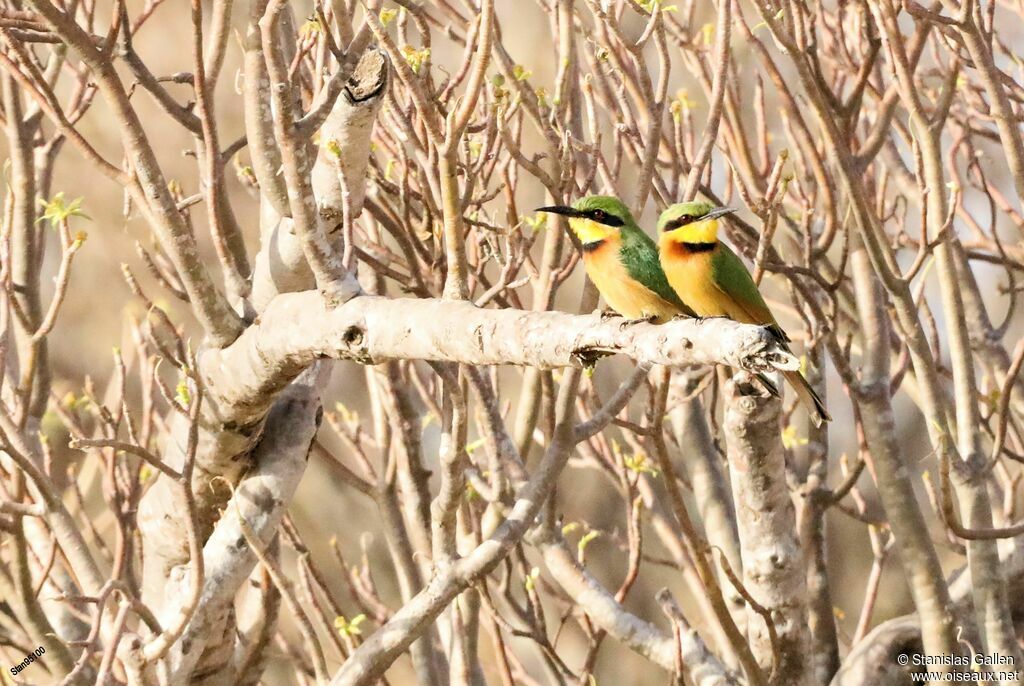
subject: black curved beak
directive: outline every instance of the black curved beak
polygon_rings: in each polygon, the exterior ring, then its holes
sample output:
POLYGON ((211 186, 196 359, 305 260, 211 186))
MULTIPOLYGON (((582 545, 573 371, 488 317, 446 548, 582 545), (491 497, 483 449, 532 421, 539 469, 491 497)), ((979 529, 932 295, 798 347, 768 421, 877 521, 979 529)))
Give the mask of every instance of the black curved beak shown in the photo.
POLYGON ((719 208, 715 208, 699 219, 702 221, 713 219, 730 214, 734 213, 738 211, 736 208, 723 207, 719 208))
POLYGON ((544 212, 556 214, 568 217, 578 217, 582 215, 580 211, 568 206, 559 206, 549 206, 537 208, 534 210, 537 212, 544 212))

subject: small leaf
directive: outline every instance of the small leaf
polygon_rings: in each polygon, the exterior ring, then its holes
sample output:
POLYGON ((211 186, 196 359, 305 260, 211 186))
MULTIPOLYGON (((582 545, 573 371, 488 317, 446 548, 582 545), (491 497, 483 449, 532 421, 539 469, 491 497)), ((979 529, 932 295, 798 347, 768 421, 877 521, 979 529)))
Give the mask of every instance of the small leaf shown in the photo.
POLYGON ((429 48, 423 48, 418 50, 409 45, 405 45, 400 49, 404 57, 414 73, 418 74, 420 70, 429 60, 431 52, 429 48))
POLYGON ((186 379, 182 379, 177 385, 175 389, 175 398, 181 405, 187 408, 189 406, 191 399, 190 393, 186 379))
POLYGON ((1001 397, 1001 388, 993 388, 982 398, 990 412, 994 412, 998 409, 1001 397))
POLYGON ((366 614, 360 614, 350 619, 349 626, 349 632, 352 634, 361 634, 360 626, 366 619, 366 614))
POLYGON ((382 9, 379 14, 379 19, 382 25, 386 26, 398 16, 398 10, 394 9, 382 9))
POLYGON ((91 401, 88 396, 84 395, 80 397, 76 396, 74 392, 70 391, 63 397, 62 401, 69 411, 75 411, 87 408, 91 405, 91 401))
POLYGON ((714 23, 705 23, 701 28, 702 39, 705 45, 711 45, 714 39, 715 27, 714 23))
POLYGON ((596 538, 600 537, 601 532, 596 530, 591 530, 582 537, 577 544, 578 552, 583 553, 588 545, 596 538))
POLYGON ((359 415, 357 411, 349 410, 346 405, 340 402, 335 402, 335 411, 340 415, 343 421, 347 424, 359 424, 359 415))
POLYGON ((675 102, 677 102, 680 109, 687 110, 695 109, 697 106, 696 102, 690 98, 687 89, 679 89, 676 94, 676 98, 675 102))
POLYGON ((660 5, 660 0, 642 0, 639 4, 646 12, 653 12, 657 8, 661 12, 677 12, 679 8, 675 5, 660 5))
POLYGON ((339 143, 335 138, 331 138, 323 145, 329 153, 337 159, 341 160, 340 159, 342 155, 342 151, 341 147, 339 143))
POLYGON ((792 449, 796 447, 808 444, 808 439, 803 437, 798 436, 798 432, 795 425, 789 424, 782 432, 781 437, 783 445, 786 449, 792 449))
POLYGON ((539 577, 540 573, 539 567, 534 566, 526 577, 524 581, 524 585, 527 590, 533 590, 535 587, 536 581, 539 577))
POLYGON ((516 64, 513 68, 512 72, 514 77, 516 81, 524 81, 528 79, 532 76, 533 71, 525 69, 522 65, 516 64))
POLYGON ((539 103, 542 107, 547 108, 548 106, 548 94, 546 89, 542 87, 536 88, 536 95, 538 99, 539 103))
POLYGON ((521 217, 521 222, 530 227, 533 231, 535 233, 542 231, 547 228, 547 213, 539 213, 530 217, 521 217))
POLYGON ((300 29, 300 35, 304 38, 308 38, 321 33, 323 28, 318 18, 314 16, 311 16, 305 21, 300 29))
POLYGON ((638 474, 647 473, 656 478, 658 475, 658 471, 652 467, 645 453, 638 452, 633 455, 623 457, 623 462, 627 469, 638 474))
POLYGON ((366 620, 365 614, 360 614, 348 620, 343 616, 337 616, 333 624, 340 635, 345 636, 361 635, 360 625, 366 620))
POLYGON ((37 221, 48 221, 54 226, 65 221, 71 217, 81 217, 87 219, 92 219, 81 210, 82 197, 77 198, 69 202, 65 202, 65 196, 63 192, 59 192, 48 201, 41 199, 38 201, 43 208, 43 213, 37 221))

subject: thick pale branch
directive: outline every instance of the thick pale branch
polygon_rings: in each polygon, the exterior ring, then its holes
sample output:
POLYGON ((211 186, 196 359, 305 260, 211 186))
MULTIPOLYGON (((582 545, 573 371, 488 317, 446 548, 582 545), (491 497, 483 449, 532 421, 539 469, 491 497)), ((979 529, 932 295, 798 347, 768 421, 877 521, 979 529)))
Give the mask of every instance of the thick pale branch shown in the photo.
MULTIPOLYGON (((254 468, 239 484, 215 529, 204 547, 205 578, 199 605, 171 655, 171 668, 175 683, 187 681, 213 634, 212 628, 220 623, 235 595, 256 564, 256 557, 243 536, 239 520, 244 519, 250 531, 255 533, 266 545, 273 537, 305 469, 308 452, 317 428, 315 414, 320 402, 317 384, 323 382, 323 373, 311 370, 304 380, 291 385, 267 418, 265 437, 253 454, 254 468)), ((185 601, 180 593, 174 595, 166 614, 173 614, 176 605, 185 601)))
POLYGON ((200 367, 220 410, 220 421, 242 424, 263 413, 274 394, 317 358, 349 359, 372 365, 394 359, 416 359, 482 365, 509 364, 542 368, 581 367, 607 354, 625 354, 640 363, 670 365, 723 364, 755 372, 795 368, 798 361, 780 347, 775 337, 763 328, 720 319, 678 320, 659 326, 644 324, 621 327, 621 320, 601 321, 599 316, 503 309, 480 309, 469 303, 426 299, 389 299, 362 295, 332 310, 315 291, 277 296, 260 318, 230 348, 206 350, 200 357, 200 367))
MULTIPOLYGON (((251 19, 246 41, 246 108, 248 141, 263 200, 261 210, 261 248, 256 258, 252 282, 253 304, 258 313, 280 292, 305 290, 315 285, 291 219, 274 211, 287 201, 278 173, 281 163, 274 137, 269 88, 257 23, 262 11, 251 19), (274 201, 279 189, 283 201, 274 201)), ((273 395, 240 410, 223 401, 223 395, 209 387, 217 401, 205 404, 193 488, 197 499, 202 536, 209 535, 229 495, 226 485, 236 483, 250 463, 246 457, 264 434, 264 419, 285 384, 280 384, 273 395)), ((353 172, 347 190, 361 202, 371 128, 387 78, 387 64, 370 53, 345 83, 345 95, 338 98, 322 131, 336 142, 338 154, 327 160, 317 160, 312 169, 327 166, 353 172)), ((164 594, 165 579, 171 569, 187 560, 176 494, 167 479, 161 478, 147 493, 140 506, 140 520, 145 550, 145 597, 174 602, 164 594)), ((182 463, 183 434, 188 425, 176 414, 171 420, 171 435, 164 445, 162 460, 175 468, 182 463)), ((233 388, 235 381, 230 379, 227 388, 233 388)))
POLYGON ((279 37, 278 21, 288 3, 272 0, 259 24, 267 69, 271 85, 271 101, 277 114, 273 118, 275 137, 281 153, 282 169, 294 231, 319 289, 335 302, 343 302, 359 291, 359 286, 351 274, 347 273, 337 252, 328 239, 326 228, 319 220, 309 174, 312 165, 307 148, 296 125, 298 118, 295 112, 294 85, 290 80, 279 37))
MULTIPOLYGON (((334 246, 345 232, 336 230, 343 222, 347 203, 350 222, 359 216, 364 200, 373 126, 388 85, 388 63, 379 50, 367 50, 353 70, 338 70, 340 94, 322 96, 333 103, 320 127, 320 146, 310 172, 310 185, 316 200, 317 216, 334 246)), ((286 192, 278 175, 280 156, 273 134, 269 99, 254 87, 250 90, 247 76, 247 128, 249 140, 259 140, 252 154, 256 176, 259 180, 264 201, 261 216, 262 248, 256 258, 253 282, 253 301, 257 311, 262 310, 277 293, 304 290, 312 287, 314 279, 288 209, 286 192)), ((259 46, 253 46, 247 54, 247 70, 258 76, 265 71, 264 58, 259 46)))
POLYGON ((341 93, 320 126, 320 147, 311 171, 311 182, 320 215, 332 233, 337 224, 341 224, 346 193, 352 218, 358 217, 362 209, 366 190, 365 180, 370 154, 372 131, 388 82, 389 67, 384 53, 378 50, 369 50, 363 55, 351 76, 342 83, 341 93))
POLYGON ((750 608, 748 630, 752 649, 762 666, 773 668, 773 683, 803 683, 806 677, 806 630, 804 626, 806 589, 801 546, 796 534, 795 513, 786 480, 785 458, 779 432, 780 406, 778 400, 766 395, 745 375, 737 375, 726 387, 727 406, 724 425, 743 567, 743 583, 753 600, 771 612, 775 626, 768 626, 756 610, 756 606, 750 608))

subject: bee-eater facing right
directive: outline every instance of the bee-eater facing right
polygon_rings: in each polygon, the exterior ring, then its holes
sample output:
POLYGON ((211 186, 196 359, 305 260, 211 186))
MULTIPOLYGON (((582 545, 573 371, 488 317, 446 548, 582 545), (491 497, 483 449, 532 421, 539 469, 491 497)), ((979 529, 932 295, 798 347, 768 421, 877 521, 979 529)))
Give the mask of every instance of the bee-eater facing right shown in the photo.
MULTIPOLYGON (((672 205, 661 214, 658 223, 660 261, 670 285, 681 298, 701 317, 725 317, 739 322, 765 326, 788 348, 789 339, 772 314, 742 260, 726 245, 718 239, 719 218, 735 211, 730 208, 717 208, 705 202, 689 202, 672 205)), ((831 419, 821 399, 798 370, 782 373, 807 409, 816 426, 831 419)))

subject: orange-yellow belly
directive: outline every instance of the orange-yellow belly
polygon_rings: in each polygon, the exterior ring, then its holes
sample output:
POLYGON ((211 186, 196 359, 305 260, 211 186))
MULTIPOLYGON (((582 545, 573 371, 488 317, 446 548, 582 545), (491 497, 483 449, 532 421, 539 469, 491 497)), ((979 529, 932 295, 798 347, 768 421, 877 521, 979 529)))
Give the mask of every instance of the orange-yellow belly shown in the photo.
POLYGON ((630 276, 618 258, 618 244, 608 240, 606 244, 584 255, 583 260, 586 271, 609 307, 626 318, 635 319, 654 317, 660 322, 666 321, 681 313, 677 307, 665 300, 630 276))
POLYGON ((726 294, 714 284, 712 269, 712 251, 695 253, 686 252, 684 248, 673 245, 667 248, 663 245, 661 259, 669 283, 680 297, 700 317, 715 317, 722 316, 742 322, 751 323, 749 316, 726 294))

